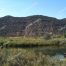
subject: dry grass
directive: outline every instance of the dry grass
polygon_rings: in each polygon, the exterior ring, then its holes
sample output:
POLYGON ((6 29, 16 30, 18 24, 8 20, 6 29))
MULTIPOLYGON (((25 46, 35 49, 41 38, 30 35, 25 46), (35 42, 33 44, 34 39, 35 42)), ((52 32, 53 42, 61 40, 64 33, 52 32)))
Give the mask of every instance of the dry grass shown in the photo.
MULTIPOLYGON (((63 40, 66 40, 66 38, 54 38, 47 40, 43 39, 45 38, 39 37, 0 37, 0 45, 3 44, 16 45, 32 45, 30 44, 35 45, 45 45, 52 46, 56 46, 60 43, 59 42, 65 41, 63 40)), ((66 41, 63 43, 66 44, 66 41)))
POLYGON ((49 55, 44 54, 42 50, 41 52, 39 51, 34 50, 36 49, 29 50, 31 49, 18 49, 12 48, 14 49, 10 49, 2 48, 4 49, 0 49, 0 66, 66 66, 66 61, 64 61, 66 60, 62 61, 56 59, 52 59, 54 58, 49 55))
MULTIPOLYGON (((22 49, 18 48, 8 48, 8 49, 4 47, 5 48, 0 48, 0 66, 66 66, 66 60, 62 61, 56 59, 52 59, 54 58, 52 57, 48 54, 53 53, 58 51, 58 48, 56 47, 55 46, 52 50, 52 47, 49 47, 50 49, 40 51, 42 50, 40 48, 39 47, 37 51, 37 48, 20 48, 22 49), (54 51, 55 50, 57 51, 54 51)), ((49 46, 53 45, 55 45, 53 46, 58 45, 59 40, 60 42, 64 40, 66 40, 65 38, 55 38, 47 40, 43 39, 45 38, 39 37, 0 37, 0 44, 4 44, 4 45, 8 44, 11 45, 9 44, 15 45, 19 45, 19 44, 23 45, 21 44, 32 45, 30 44, 37 45, 49 45, 49 46)))

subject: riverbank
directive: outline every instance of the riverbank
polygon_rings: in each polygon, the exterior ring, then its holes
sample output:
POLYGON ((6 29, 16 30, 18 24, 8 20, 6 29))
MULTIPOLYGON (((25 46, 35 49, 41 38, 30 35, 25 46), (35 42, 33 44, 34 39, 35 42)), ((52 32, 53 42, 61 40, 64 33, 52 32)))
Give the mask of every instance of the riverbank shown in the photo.
POLYGON ((63 57, 63 54, 66 53, 66 38, 56 38, 46 39, 42 37, 0 37, 0 66, 61 66, 59 65, 64 66, 66 65, 65 57, 64 60, 63 57), (61 61, 59 60, 62 59, 63 59, 63 60, 61 61), (58 59, 59 57, 60 59, 58 59))
POLYGON ((3 47, 10 48, 8 47, 17 48, 32 48, 36 47, 49 46, 62 47, 66 47, 66 38, 56 38, 48 39, 48 40, 42 37, 0 37, 0 46, 3 47))

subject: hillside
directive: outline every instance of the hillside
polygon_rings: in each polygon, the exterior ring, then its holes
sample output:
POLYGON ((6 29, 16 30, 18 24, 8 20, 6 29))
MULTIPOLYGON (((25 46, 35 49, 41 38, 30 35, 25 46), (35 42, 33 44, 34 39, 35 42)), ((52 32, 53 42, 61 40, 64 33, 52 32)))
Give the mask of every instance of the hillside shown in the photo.
POLYGON ((65 18, 63 19, 58 19, 51 17, 40 15, 34 15, 32 16, 24 17, 20 17, 6 16, 0 18, 0 36, 42 36, 46 34, 64 34, 62 33, 66 32, 66 19, 65 18))

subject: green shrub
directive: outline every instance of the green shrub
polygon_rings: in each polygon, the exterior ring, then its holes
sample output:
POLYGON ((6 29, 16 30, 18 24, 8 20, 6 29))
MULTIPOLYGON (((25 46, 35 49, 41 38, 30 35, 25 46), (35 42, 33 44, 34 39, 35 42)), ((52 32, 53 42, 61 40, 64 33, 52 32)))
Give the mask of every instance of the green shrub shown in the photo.
POLYGON ((51 39, 51 35, 47 34, 47 36, 46 34, 44 38, 47 40, 51 39))
POLYGON ((66 38, 66 33, 64 33, 64 38, 66 38))

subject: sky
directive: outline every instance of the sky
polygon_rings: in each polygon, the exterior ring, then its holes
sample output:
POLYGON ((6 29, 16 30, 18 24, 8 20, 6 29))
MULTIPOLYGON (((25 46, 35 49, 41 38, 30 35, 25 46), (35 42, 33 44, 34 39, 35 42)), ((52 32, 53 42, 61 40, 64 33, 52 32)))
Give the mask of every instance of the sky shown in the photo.
POLYGON ((19 17, 22 17, 34 15, 42 15, 47 16, 54 17, 59 19, 66 18, 66 0, 0 0, 0 17, 2 17, 8 15, 19 17))

